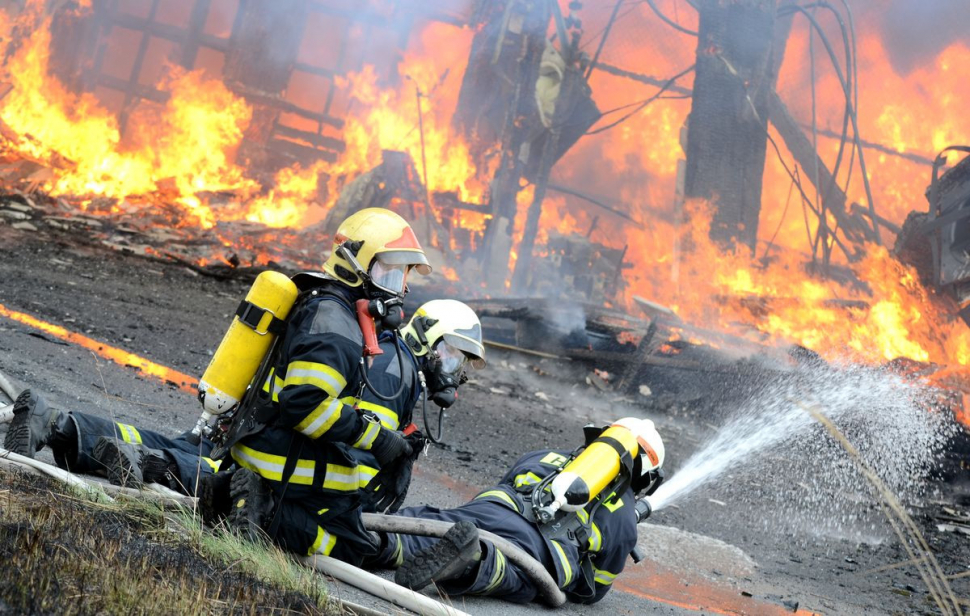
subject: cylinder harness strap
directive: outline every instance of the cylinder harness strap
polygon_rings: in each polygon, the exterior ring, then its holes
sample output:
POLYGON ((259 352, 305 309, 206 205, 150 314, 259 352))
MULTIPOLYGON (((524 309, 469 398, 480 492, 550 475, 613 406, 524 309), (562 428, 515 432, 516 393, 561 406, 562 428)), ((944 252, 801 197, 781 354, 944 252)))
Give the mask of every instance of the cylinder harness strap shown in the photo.
POLYGON ((239 317, 240 321, 261 335, 269 334, 280 335, 285 332, 287 320, 280 319, 271 311, 256 305, 244 299, 239 305, 234 315, 239 317), (266 314, 273 315, 265 331, 260 331, 259 326, 266 314))

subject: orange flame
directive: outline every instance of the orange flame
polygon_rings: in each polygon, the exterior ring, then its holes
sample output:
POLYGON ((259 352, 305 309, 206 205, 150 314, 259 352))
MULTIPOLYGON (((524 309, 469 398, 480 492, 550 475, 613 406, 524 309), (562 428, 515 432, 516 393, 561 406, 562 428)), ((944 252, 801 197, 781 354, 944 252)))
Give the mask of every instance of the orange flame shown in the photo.
POLYGON ((59 326, 45 322, 31 315, 9 309, 0 303, 0 317, 8 318, 49 334, 57 338, 77 345, 89 350, 102 357, 122 366, 134 368, 144 374, 175 385, 181 390, 191 394, 196 394, 198 379, 156 363, 137 355, 87 337, 59 326))

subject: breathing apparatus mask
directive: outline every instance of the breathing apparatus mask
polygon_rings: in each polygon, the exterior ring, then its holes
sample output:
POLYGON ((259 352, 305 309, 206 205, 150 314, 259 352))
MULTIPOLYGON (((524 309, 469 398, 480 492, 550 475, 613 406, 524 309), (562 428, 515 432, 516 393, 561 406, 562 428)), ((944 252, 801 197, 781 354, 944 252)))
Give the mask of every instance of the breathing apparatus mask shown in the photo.
POLYGON ((380 253, 375 257, 368 272, 359 262, 356 257, 363 243, 362 241, 347 241, 336 248, 342 258, 353 267, 355 275, 363 281, 363 290, 366 298, 358 303, 358 311, 366 310, 366 314, 370 316, 382 330, 396 330, 403 321, 403 298, 407 291, 406 279, 410 265, 386 263, 381 260, 380 253))
POLYGON ((426 378, 426 383, 430 400, 443 409, 451 407, 457 399, 457 387, 467 380, 464 371, 468 356, 441 338, 428 355, 423 368, 426 378))

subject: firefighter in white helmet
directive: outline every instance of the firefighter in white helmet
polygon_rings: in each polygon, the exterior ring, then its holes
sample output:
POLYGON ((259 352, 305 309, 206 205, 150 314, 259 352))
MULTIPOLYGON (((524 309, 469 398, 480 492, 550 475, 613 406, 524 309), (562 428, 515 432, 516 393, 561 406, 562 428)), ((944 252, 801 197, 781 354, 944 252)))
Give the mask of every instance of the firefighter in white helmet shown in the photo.
POLYGON ((497 485, 478 494, 473 500, 455 509, 441 510, 431 507, 409 507, 397 512, 402 516, 446 521, 456 523, 442 539, 400 534, 385 534, 380 557, 364 562, 367 567, 397 567, 395 582, 416 590, 435 582, 437 589, 452 596, 466 594, 489 595, 515 602, 530 602, 538 591, 529 577, 488 542, 479 540, 478 529, 487 530, 511 541, 545 566, 570 601, 588 604, 603 599, 637 543, 637 523, 651 514, 647 499, 663 481, 664 444, 652 421, 647 419, 625 418, 600 431, 587 428, 586 445, 575 452, 550 450, 529 453, 518 460, 497 485), (550 521, 543 524, 536 512, 556 498, 552 486, 557 478, 571 474, 569 483, 603 487, 598 493, 593 490, 557 510, 550 521), (596 459, 584 464, 581 457, 588 453, 596 459), (604 482, 603 472, 615 474, 604 482))

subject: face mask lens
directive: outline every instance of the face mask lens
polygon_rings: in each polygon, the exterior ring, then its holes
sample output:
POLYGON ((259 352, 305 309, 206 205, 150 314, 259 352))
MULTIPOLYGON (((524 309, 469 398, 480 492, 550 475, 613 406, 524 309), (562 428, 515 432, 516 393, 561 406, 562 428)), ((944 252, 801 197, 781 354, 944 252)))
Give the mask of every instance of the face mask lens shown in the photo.
POLYGON ((404 292, 408 265, 393 265, 385 264, 378 260, 375 260, 371 268, 371 282, 375 285, 386 291, 396 294, 401 294, 404 292))
POLYGON ((464 353, 444 341, 440 341, 437 346, 436 352, 441 363, 441 370, 445 373, 458 376, 461 372, 467 359, 464 353))

